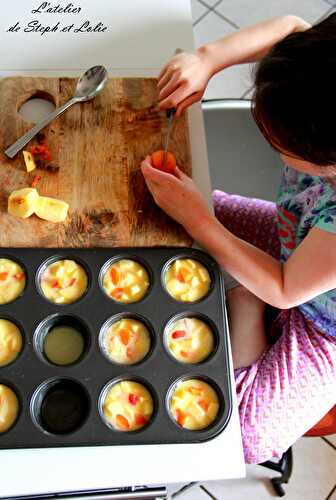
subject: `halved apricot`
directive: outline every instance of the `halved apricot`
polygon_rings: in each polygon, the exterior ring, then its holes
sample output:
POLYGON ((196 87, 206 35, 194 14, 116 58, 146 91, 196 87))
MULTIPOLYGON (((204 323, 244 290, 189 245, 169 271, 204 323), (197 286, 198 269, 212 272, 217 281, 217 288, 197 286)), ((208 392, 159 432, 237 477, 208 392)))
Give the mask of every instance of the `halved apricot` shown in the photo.
POLYGON ((175 172, 176 164, 176 160, 174 156, 171 152, 167 152, 166 158, 164 150, 160 150, 153 153, 152 152, 151 158, 151 162, 153 167, 159 170, 167 173, 174 174, 175 172))

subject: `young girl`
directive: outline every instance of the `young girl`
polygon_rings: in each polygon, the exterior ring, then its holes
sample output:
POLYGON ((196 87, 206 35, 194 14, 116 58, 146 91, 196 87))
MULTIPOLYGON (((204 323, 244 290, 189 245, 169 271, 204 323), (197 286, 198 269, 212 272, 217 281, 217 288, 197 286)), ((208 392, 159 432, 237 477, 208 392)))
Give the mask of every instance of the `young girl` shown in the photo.
POLYGON ((214 191, 215 218, 208 207, 192 180, 177 168, 174 176, 156 170, 151 166, 149 157, 142 163, 142 170, 148 187, 158 205, 183 226, 189 233, 240 284, 228 291, 230 330, 245 457, 247 463, 260 463, 273 457, 278 457, 336 404, 336 97, 335 92, 336 46, 336 13, 314 27, 294 16, 278 17, 235 33, 199 49, 193 54, 184 53, 176 56, 163 68, 159 77, 160 105, 162 109, 176 107, 178 115, 203 96, 208 81, 216 72, 232 65, 260 60, 256 70, 253 114, 259 127, 272 146, 279 151, 285 165, 277 204, 214 191), (268 315, 272 305, 273 321, 268 315))

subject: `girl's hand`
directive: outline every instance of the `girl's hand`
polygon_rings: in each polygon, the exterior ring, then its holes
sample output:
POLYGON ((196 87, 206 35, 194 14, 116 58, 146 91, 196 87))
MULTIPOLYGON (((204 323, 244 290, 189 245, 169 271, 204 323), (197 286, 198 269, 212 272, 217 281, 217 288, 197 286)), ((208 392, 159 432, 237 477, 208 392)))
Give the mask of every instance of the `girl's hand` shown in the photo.
POLYGON ((197 228, 209 219, 213 217, 204 198, 196 187, 193 181, 176 167, 175 176, 158 170, 151 166, 151 157, 147 156, 145 160, 142 162, 141 167, 147 186, 159 207, 186 229, 189 234, 193 235, 197 228))
POLYGON ((208 82, 212 75, 209 62, 201 50, 194 53, 182 53, 175 56, 163 67, 159 76, 158 88, 160 92, 159 95, 159 105, 161 109, 176 108, 177 116, 185 109, 194 103, 201 100, 205 91, 208 82))

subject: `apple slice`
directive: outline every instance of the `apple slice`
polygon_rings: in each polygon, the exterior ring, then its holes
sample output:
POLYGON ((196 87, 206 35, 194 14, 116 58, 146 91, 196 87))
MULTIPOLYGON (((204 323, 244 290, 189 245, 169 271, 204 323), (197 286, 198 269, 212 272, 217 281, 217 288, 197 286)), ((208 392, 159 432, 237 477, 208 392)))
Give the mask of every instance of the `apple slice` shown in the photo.
POLYGON ((69 206, 66 202, 52 198, 46 197, 39 197, 36 204, 35 209, 36 215, 42 219, 55 223, 62 222, 66 219, 69 207, 69 206))
POLYGON ((23 151, 23 155, 27 172, 30 172, 36 169, 36 164, 34 160, 33 155, 28 151, 23 151))

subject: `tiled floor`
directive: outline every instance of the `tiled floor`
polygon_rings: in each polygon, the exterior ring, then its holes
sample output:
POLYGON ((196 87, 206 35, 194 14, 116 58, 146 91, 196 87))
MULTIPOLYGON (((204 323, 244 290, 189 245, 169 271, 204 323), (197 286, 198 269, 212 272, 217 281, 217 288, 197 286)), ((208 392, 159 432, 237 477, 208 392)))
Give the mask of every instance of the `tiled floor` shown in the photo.
MULTIPOLYGON (((200 0, 192 0, 192 5, 196 46, 201 45, 247 25, 272 16, 288 13, 299 15, 310 22, 314 22, 333 10, 336 5, 336 0, 200 0)), ((301 438, 294 446, 294 466, 292 478, 286 488, 286 500, 336 500, 336 435, 327 438, 301 438)), ((274 494, 271 488, 269 478, 278 475, 259 466, 247 466, 247 479, 218 482, 209 482, 194 486, 177 496, 177 500, 208 500, 212 498, 216 500, 238 500, 242 499, 259 500, 274 498, 274 494)), ((251 74, 251 68, 247 65, 228 69, 211 80, 205 96, 206 99, 223 98, 234 98, 249 97, 252 85, 251 74)), ((169 489, 170 495, 178 490, 184 485, 170 485, 169 489)))
MULTIPOLYGON (((241 27, 252 24, 270 17, 289 13, 301 16, 306 20, 313 23, 328 13, 333 11, 336 6, 336 0, 216 0, 191 0, 193 15, 196 47, 209 41, 223 36, 241 27)), ((252 80, 251 75, 253 68, 249 65, 242 65, 227 69, 210 80, 205 99, 250 97, 251 93, 252 80)))

